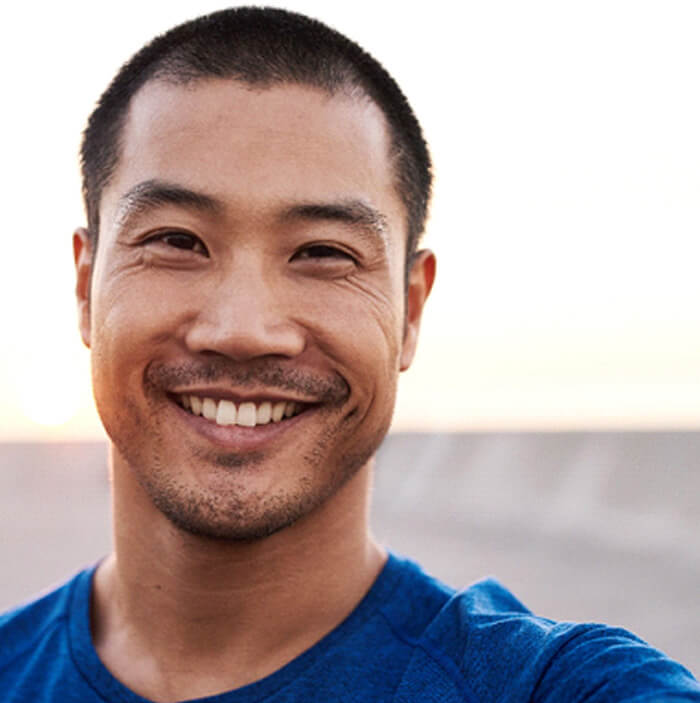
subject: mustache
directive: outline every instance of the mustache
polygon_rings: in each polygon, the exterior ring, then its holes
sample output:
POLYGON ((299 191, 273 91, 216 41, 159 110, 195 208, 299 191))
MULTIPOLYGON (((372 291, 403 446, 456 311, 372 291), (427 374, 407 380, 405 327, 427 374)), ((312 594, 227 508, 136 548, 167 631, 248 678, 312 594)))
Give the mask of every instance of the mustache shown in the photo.
POLYGON ((323 374, 264 359, 243 363, 237 363, 225 358, 213 358, 206 361, 192 361, 175 364, 150 364, 145 371, 145 387, 158 391, 166 391, 175 387, 180 388, 205 383, 224 382, 234 387, 260 387, 285 391, 302 396, 306 401, 330 404, 342 404, 350 394, 350 387, 339 373, 323 374))

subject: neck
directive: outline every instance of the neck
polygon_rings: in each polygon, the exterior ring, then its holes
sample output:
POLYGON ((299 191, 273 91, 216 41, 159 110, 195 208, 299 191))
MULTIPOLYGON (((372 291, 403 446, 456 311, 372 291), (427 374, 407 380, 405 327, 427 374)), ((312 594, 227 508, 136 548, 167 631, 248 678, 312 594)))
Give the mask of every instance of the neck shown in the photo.
POLYGON ((97 650, 106 665, 132 688, 154 700, 167 699, 175 689, 180 699, 186 686, 190 697, 206 695, 249 683, 275 671, 323 637, 348 616, 374 582, 387 556, 370 535, 368 524, 368 497, 373 465, 369 461, 325 504, 294 524, 267 538, 246 542, 215 540, 183 533, 155 509, 134 509, 148 499, 126 477, 128 471, 114 470, 115 553, 101 565, 96 576, 93 615, 93 634, 97 650), (144 671, 134 673, 134 652, 140 652, 144 671), (130 653, 128 665, 122 666, 120 653, 130 653), (198 681, 193 681, 192 671, 203 672, 198 681))

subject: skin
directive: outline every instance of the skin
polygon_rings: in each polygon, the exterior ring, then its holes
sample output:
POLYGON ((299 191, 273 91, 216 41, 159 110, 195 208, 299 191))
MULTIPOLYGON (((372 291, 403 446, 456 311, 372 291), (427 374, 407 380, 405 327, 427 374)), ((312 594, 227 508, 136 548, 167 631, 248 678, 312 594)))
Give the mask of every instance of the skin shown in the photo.
POLYGON ((292 660, 339 624, 364 597, 387 558, 368 530, 368 507, 373 454, 389 428, 399 372, 411 365, 422 312, 434 278, 435 258, 428 250, 417 255, 404 291, 405 211, 395 189, 385 118, 370 101, 288 84, 258 91, 231 81, 211 80, 184 87, 150 82, 134 98, 126 124, 121 161, 102 198, 97 252, 82 228, 74 236, 80 332, 91 350, 93 383, 98 410, 110 438, 116 550, 96 571, 92 614, 93 640, 103 662, 127 687, 154 701, 181 700, 220 693, 260 679, 292 660), (274 426, 217 428, 185 412, 175 400, 183 392, 238 401, 293 400, 306 404, 301 415, 274 426))

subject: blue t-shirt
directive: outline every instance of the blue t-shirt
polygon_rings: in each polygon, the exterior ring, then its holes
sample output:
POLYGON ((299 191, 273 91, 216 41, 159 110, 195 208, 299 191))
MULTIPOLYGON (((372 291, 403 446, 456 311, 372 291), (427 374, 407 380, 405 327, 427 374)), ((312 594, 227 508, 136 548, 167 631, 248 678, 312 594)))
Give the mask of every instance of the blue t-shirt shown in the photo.
MULTIPOLYGON (((345 621, 303 654, 273 674, 257 682, 229 692, 197 700, 201 703, 448 703, 507 702, 570 703, 700 701, 700 686, 688 671, 626 631, 603 626, 560 623, 534 616, 511 594, 494 580, 486 580, 458 593, 422 572, 417 565, 392 555, 370 591, 345 621)), ((0 699, 5 703, 149 703, 113 677, 100 661, 91 641, 89 615, 93 568, 82 572, 60 588, 34 602, 0 617, 0 699)))

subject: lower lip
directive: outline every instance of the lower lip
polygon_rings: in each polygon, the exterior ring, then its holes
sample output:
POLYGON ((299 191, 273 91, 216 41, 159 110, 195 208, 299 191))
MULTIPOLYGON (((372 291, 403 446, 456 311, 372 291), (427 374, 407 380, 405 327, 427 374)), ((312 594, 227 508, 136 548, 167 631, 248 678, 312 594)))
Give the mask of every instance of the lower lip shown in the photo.
POLYGON ((223 448, 241 451, 253 451, 261 448, 295 427, 316 411, 316 407, 309 407, 294 417, 288 418, 276 423, 272 422, 252 427, 233 425, 224 426, 191 413, 176 403, 171 401, 175 410, 179 415, 191 428, 211 442, 223 448))

